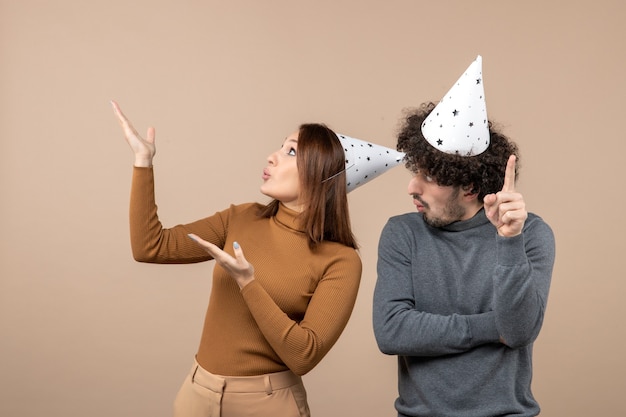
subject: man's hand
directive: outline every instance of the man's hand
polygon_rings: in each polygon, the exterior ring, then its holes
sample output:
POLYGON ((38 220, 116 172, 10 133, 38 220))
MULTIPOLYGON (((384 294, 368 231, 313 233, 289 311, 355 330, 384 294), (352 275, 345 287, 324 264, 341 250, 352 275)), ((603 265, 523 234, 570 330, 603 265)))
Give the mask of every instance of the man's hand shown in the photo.
POLYGON ((493 194, 486 195, 484 199, 484 205, 486 214, 488 218, 497 229, 499 235, 505 237, 513 237, 521 233, 528 214, 525 207, 525 203, 522 195, 515 191, 515 175, 516 157, 512 154, 508 160, 506 168, 503 188, 500 192, 493 194))

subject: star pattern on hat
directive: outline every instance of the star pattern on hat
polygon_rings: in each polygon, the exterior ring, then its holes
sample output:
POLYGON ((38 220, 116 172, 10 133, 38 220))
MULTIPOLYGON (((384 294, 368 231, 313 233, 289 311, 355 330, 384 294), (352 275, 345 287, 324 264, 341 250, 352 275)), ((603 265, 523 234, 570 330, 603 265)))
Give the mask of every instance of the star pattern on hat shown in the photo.
POLYGON ((422 132, 425 139, 442 152, 468 156, 478 155, 486 150, 490 143, 487 113, 484 97, 484 86, 482 72, 482 57, 478 56, 442 99, 428 116, 422 126, 422 132))
POLYGON ((348 191, 349 192, 379 176, 391 168, 400 164, 403 159, 405 154, 383 146, 370 142, 365 141, 341 134, 336 135, 342 143, 346 157, 345 159, 346 163, 345 167, 348 191))

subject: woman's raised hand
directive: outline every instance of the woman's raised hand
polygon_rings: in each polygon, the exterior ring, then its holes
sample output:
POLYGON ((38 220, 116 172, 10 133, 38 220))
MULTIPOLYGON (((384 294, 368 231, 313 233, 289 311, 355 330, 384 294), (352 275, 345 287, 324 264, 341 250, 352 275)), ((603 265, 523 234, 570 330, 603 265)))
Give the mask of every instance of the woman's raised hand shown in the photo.
POLYGON ((152 166, 152 161, 156 152, 155 141, 155 130, 152 126, 147 129, 146 139, 144 139, 140 136, 124 114, 122 112, 119 106, 115 101, 111 101, 114 112, 123 130, 126 140, 135 154, 135 161, 134 165, 138 167, 148 167, 152 166))

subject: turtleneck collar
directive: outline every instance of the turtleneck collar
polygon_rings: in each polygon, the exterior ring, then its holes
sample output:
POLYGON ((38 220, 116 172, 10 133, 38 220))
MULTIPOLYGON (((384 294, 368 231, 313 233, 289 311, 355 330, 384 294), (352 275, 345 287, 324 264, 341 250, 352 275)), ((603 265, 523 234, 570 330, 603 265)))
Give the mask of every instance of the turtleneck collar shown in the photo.
POLYGON ((486 216, 484 209, 485 208, 481 208, 472 218, 465 220, 454 222, 448 225, 444 226, 439 229, 449 231, 462 231, 474 228, 489 222, 489 220, 486 216))
POLYGON ((289 229, 299 232, 304 232, 304 228, 301 224, 299 216, 300 212, 290 209, 280 203, 278 207, 278 210, 275 216, 275 220, 280 224, 289 229))

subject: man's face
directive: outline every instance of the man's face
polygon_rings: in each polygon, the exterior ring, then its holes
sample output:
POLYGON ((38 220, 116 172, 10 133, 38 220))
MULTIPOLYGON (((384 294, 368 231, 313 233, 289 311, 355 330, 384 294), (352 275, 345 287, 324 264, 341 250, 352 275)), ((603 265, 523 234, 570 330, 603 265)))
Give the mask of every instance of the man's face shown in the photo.
POLYGON ((417 209, 423 216, 426 223, 434 227, 442 227, 457 221, 469 218, 467 211, 462 199, 461 187, 443 186, 438 185, 434 179, 419 170, 413 176, 409 183, 408 190, 409 195, 413 196, 413 201, 417 209))

